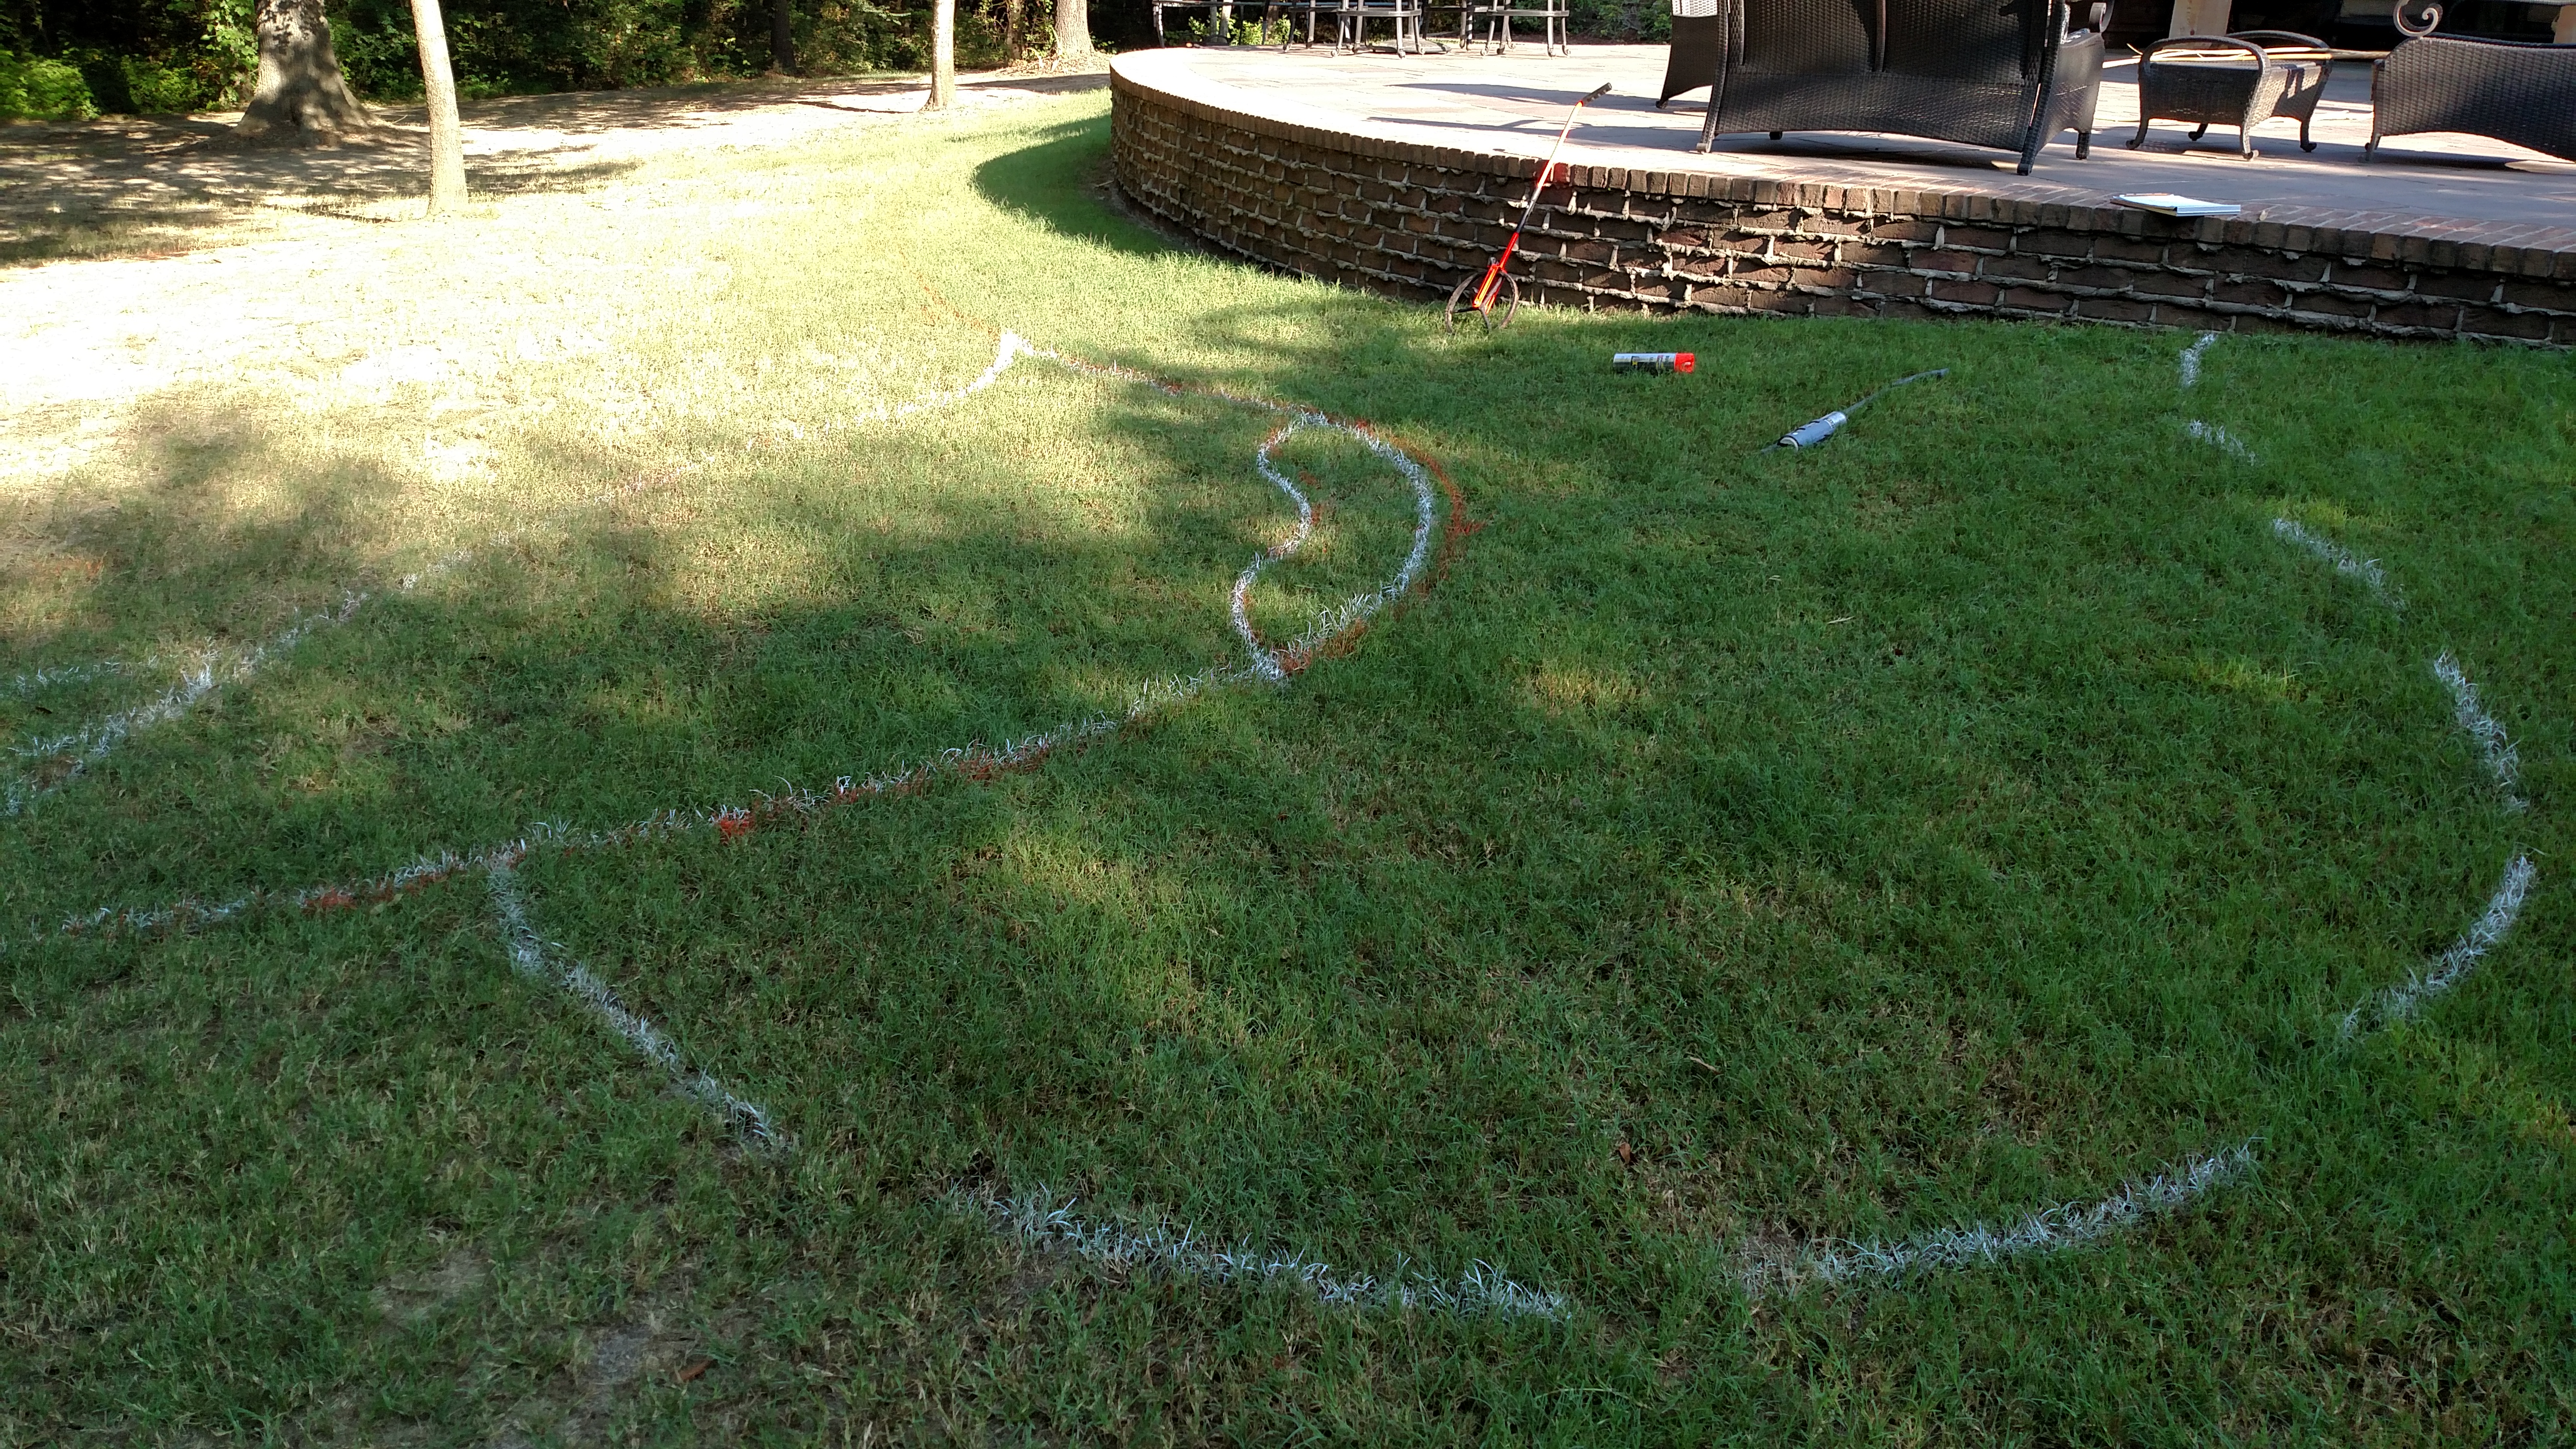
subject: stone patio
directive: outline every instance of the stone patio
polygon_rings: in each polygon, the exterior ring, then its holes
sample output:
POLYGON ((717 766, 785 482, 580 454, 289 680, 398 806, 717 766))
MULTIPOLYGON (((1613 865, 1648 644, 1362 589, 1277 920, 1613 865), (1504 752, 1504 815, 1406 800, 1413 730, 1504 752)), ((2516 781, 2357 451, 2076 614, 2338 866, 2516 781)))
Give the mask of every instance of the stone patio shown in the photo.
POLYGON ((1385 51, 1336 57, 1329 50, 1177 49, 1125 56, 1125 67, 1150 67, 1158 80, 1183 72, 1193 94, 1223 91, 1280 119, 1386 138, 1543 156, 1574 97, 1606 80, 1615 90, 1588 108, 1568 143, 1567 158, 1581 163, 1887 188, 1956 189, 2098 201, 2120 192, 2166 191, 2243 205, 2249 217, 2294 209, 2380 223, 2469 222, 2576 229, 2576 165, 2503 143, 2464 136, 2411 136, 2390 139, 2371 163, 2360 158, 2370 133, 2369 61, 2339 62, 2313 124, 2314 154, 2299 151, 2294 121, 2257 129, 2258 160, 2238 160, 2233 129, 2214 128, 2195 146, 2178 123, 2158 123, 2138 152, 2124 148, 2138 120, 2134 57, 2121 56, 2107 67, 2093 157, 2075 160, 2071 133, 2046 149, 2029 177, 2016 176, 2007 153, 1897 136, 1797 133, 1776 143, 1759 134, 1722 137, 1710 155, 1693 155, 1705 92, 1654 109, 1665 65, 1661 46, 1578 44, 1571 57, 1549 58, 1529 44, 1501 56, 1457 49, 1415 58, 1385 51))
POLYGON ((2046 149, 2028 177, 2007 153, 1907 137, 1845 134, 1722 137, 1715 152, 1694 154, 1700 108, 1688 97, 1656 110, 1665 52, 1658 46, 1578 45, 1570 57, 1548 57, 1534 44, 1495 56, 1454 47, 1446 54, 1178 47, 1121 55, 1112 70, 1120 183, 1140 204, 1228 249, 1295 271, 1381 290, 1439 294, 1497 250, 1509 225, 1501 197, 1521 198, 1574 98, 1606 80, 1614 92, 1585 111, 1565 152, 1573 192, 1546 206, 1525 248, 1542 295, 1563 304, 1736 311, 1893 314, 1980 311, 2186 327, 2291 328, 2576 345, 2576 165, 2471 136, 2396 137, 2367 164, 2370 65, 2339 63, 2313 127, 2319 150, 2301 153, 2291 121, 2258 129, 2259 160, 2238 159, 2233 131, 2215 129, 2194 145, 2181 125, 2159 122, 2136 152, 2135 60, 2124 56, 2108 72, 2091 159, 2075 159, 2071 133, 2046 149), (2150 190, 2241 204, 2240 218, 2179 221, 2118 205, 2114 194, 2150 190))

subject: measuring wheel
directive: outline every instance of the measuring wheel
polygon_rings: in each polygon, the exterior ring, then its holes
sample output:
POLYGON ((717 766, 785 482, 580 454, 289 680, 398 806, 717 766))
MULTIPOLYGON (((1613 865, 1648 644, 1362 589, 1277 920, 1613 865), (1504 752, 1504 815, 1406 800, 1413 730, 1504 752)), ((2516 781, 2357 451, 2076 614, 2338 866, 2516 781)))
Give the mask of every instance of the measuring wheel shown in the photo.
POLYGON ((1446 310, 1446 326, 1453 333, 1458 330, 1464 317, 1477 318, 1488 332, 1508 327, 1519 301, 1517 281, 1512 275, 1505 273, 1495 279, 1495 284, 1482 307, 1477 304, 1476 296, 1484 280, 1483 275, 1471 275, 1463 279, 1450 295, 1446 310))
POLYGON ((1462 315, 1475 315, 1488 333, 1508 327, 1519 302, 1517 280, 1507 271, 1537 205, 1542 190, 1557 173, 1557 158, 1581 108, 1611 89, 1606 82, 1574 102, 1547 158, 1537 171, 1521 216, 1501 251, 1482 271, 1461 281, 1451 293, 1445 313, 1446 329, 1453 334, 1459 329, 1462 315))

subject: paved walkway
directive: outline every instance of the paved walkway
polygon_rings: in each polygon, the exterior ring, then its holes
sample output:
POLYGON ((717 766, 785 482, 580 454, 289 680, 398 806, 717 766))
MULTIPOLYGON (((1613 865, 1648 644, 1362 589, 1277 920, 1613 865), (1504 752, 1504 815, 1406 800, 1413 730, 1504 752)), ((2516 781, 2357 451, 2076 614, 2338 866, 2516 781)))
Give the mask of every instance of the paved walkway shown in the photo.
POLYGON ((2360 159, 2370 128, 2368 62, 2340 62, 2317 114, 2315 154, 2298 150, 2295 123, 2277 121, 2257 131, 2258 160, 2237 160, 2234 130, 2215 128, 2195 146, 2179 124, 2158 123, 2140 152, 2124 149, 2137 117, 2134 60, 2124 55, 2107 74, 2093 157, 2075 160, 2071 137, 2047 148, 2030 177, 2016 177, 2008 154, 1890 135, 1725 136, 1708 156, 1691 154, 1702 116, 1691 98, 1662 113, 1653 107, 1664 69, 1664 47, 1578 44, 1571 58, 1549 58, 1532 45, 1495 57, 1476 51, 1416 57, 1386 53, 1335 56, 1327 50, 1171 49, 1122 55, 1119 70, 1158 89, 1291 122, 1413 142, 1542 156, 1573 98, 1606 79, 1616 90, 1588 110, 1567 149, 1586 163, 1889 188, 1981 192, 2093 203, 2116 192, 2164 191, 2241 204, 2249 217, 2266 212, 2355 214, 2386 225, 2484 223, 2480 232, 2576 227, 2576 165, 2478 137, 2426 136, 2393 138, 2370 164, 2360 159))

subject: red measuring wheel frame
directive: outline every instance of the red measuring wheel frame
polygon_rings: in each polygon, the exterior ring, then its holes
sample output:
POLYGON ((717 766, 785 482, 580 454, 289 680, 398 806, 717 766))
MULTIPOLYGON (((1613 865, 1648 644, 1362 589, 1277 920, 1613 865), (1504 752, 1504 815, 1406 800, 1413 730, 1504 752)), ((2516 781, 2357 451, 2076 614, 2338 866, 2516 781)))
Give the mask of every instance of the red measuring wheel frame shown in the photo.
POLYGON ((1463 315, 1474 315, 1488 332, 1508 326, 1519 304, 1519 282, 1507 270, 1544 188, 1559 176, 1558 156, 1581 109, 1612 89, 1606 82, 1574 102, 1547 158, 1534 181, 1521 216, 1501 253, 1479 274, 1462 279, 1450 295, 1445 313, 1445 326, 1454 334, 1463 315))

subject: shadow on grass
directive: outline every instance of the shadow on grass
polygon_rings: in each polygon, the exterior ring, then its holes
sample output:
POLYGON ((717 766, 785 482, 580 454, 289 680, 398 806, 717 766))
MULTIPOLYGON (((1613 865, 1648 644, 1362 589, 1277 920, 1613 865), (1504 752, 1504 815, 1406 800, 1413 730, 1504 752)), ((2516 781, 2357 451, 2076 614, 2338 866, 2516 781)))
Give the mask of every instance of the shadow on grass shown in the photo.
POLYGON ((1110 118, 1105 115, 1050 126, 1039 144, 1011 151, 976 166, 972 181, 979 195, 1003 209, 1036 222, 1069 239, 1096 244, 1122 255, 1143 255, 1176 250, 1176 244, 1143 223, 1118 214, 1106 202, 1102 189, 1114 185, 1104 165, 1110 118))
MULTIPOLYGON (((283 148, 236 142, 226 126, 186 119, 154 118, 132 122, 113 139, 84 136, 12 138, 0 133, 0 186, 14 194, 14 204, 0 206, 0 263, 24 263, 118 254, 164 255, 247 239, 284 213, 367 223, 417 220, 428 189, 426 134, 409 127, 335 147, 283 148)), ((596 188, 631 173, 638 163, 622 160, 567 166, 473 156, 468 162, 469 189, 485 199, 596 188)))

